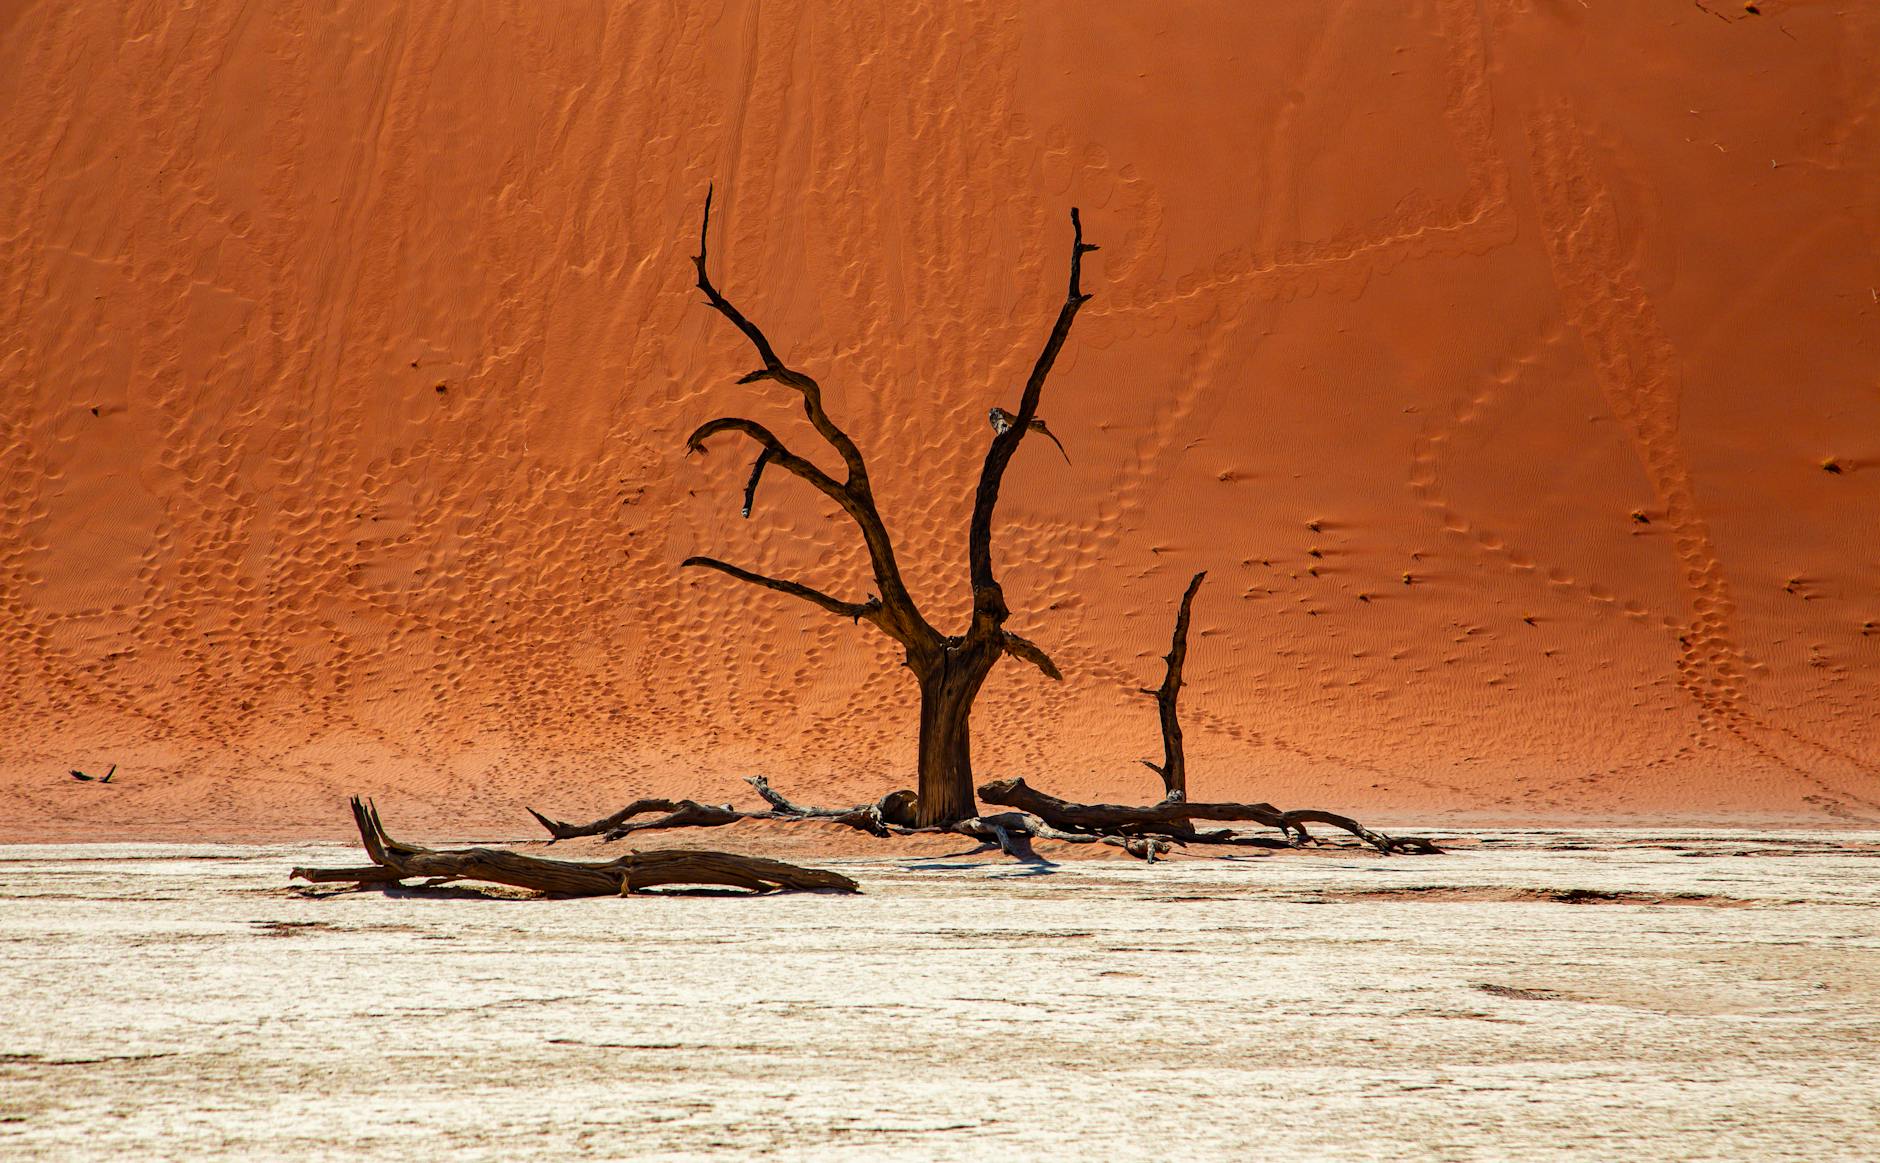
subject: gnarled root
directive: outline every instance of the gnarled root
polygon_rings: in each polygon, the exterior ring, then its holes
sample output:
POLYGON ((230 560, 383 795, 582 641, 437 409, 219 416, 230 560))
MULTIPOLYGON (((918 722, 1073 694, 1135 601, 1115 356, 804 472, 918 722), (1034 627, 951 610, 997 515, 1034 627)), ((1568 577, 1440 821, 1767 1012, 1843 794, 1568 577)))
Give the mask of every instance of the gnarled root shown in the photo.
POLYGON ((457 880, 476 880, 518 887, 564 898, 624 894, 672 884, 721 885, 757 892, 802 891, 859 892, 859 886, 848 877, 826 870, 801 867, 772 859, 701 850, 668 850, 632 853, 612 861, 596 863, 546 859, 494 848, 434 850, 394 840, 386 833, 374 805, 353 796, 350 804, 371 866, 334 869, 295 868, 290 876, 316 883, 386 884, 410 878, 428 878, 435 885, 457 880))

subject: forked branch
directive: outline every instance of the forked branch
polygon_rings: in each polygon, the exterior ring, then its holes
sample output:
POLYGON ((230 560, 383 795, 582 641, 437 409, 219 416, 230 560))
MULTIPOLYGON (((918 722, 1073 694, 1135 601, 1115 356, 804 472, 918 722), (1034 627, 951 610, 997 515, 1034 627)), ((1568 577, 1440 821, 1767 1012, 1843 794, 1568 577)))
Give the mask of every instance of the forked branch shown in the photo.
POLYGON ((867 491, 867 471, 859 450, 852 440, 828 415, 822 403, 820 385, 811 376, 785 365, 763 331, 716 289, 709 276, 707 263, 709 226, 713 192, 708 186, 702 218, 698 253, 694 258, 698 288, 706 295, 708 303, 741 331, 757 352, 764 366, 742 377, 740 384, 769 379, 797 390, 803 397, 806 415, 818 432, 842 457, 848 470, 850 487, 867 491))
POLYGON ((1073 233, 1067 297, 1026 382, 1017 413, 1008 422, 998 426, 982 467, 969 530, 969 567, 974 600, 975 629, 986 632, 999 628, 1010 614, 994 571, 991 555, 991 526, 1004 474, 1021 441, 1032 428, 1038 412, 1042 390, 1070 332, 1077 313, 1090 296, 1081 290, 1081 263, 1084 255, 1099 248, 1083 242, 1079 211, 1074 207, 1070 213, 1073 233))
POLYGON ((714 285, 708 273, 708 247, 712 192, 708 187, 701 224, 699 251, 694 257, 698 286, 711 306, 736 327, 755 348, 763 366, 738 380, 744 385, 768 379, 796 390, 802 396, 806 417, 825 441, 839 453, 846 467, 846 479, 839 482, 806 459, 789 451, 775 435, 756 421, 726 416, 701 425, 688 440, 688 451, 697 451, 710 436, 727 431, 742 432, 763 446, 745 486, 742 514, 749 518, 763 472, 772 463, 804 479, 831 498, 856 522, 866 545, 880 598, 874 601, 882 616, 872 621, 911 651, 932 652, 941 639, 917 609, 902 580, 889 535, 876 505, 865 462, 855 442, 828 416, 817 380, 785 363, 761 328, 734 305, 714 285))
MULTIPOLYGON (((725 432, 736 432, 746 435, 759 444, 762 452, 761 463, 774 463, 804 480, 848 510, 854 502, 844 487, 812 462, 790 451, 775 434, 760 422, 740 417, 718 417, 702 424, 688 437, 686 447, 688 454, 705 451, 706 440, 725 432)), ((750 498, 754 495, 757 473, 755 469, 746 493, 747 517, 750 498)))

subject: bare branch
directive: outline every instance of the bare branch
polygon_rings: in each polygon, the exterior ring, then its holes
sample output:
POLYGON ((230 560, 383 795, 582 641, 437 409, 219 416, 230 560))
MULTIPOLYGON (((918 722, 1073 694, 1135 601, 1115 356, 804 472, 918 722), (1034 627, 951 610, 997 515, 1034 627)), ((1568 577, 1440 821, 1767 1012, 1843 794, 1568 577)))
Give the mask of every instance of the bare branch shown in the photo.
POLYGON ((797 597, 810 602, 836 615, 858 620, 865 618, 875 621, 881 610, 881 604, 878 598, 872 596, 863 602, 847 602, 797 582, 774 578, 753 572, 717 559, 703 556, 692 556, 681 562, 681 568, 696 567, 713 569, 743 581, 797 597))
POLYGON ((764 469, 777 452, 774 447, 766 445, 760 452, 753 464, 745 490, 741 512, 743 518, 748 519, 752 513, 755 495, 764 469))
MULTIPOLYGON (((698 253, 693 259, 698 278, 697 286, 707 297, 709 304, 741 331, 756 349, 765 366, 765 374, 774 376, 787 370, 764 333, 721 294, 711 282, 707 270, 709 224, 714 188, 708 185, 701 224, 698 253)), ((740 382, 749 382, 756 374, 740 382)))
POLYGON ((1083 242, 1079 211, 1074 207, 1070 214, 1073 230, 1067 297, 1026 382, 1018 411, 1007 425, 995 434, 982 467, 969 532, 969 554, 975 628, 983 633, 999 628, 1010 614, 993 570, 991 551, 991 525, 1003 477, 1019 443, 1031 429, 1038 410, 1043 387, 1068 336, 1077 311, 1090 296, 1081 290, 1081 265, 1084 254, 1099 248, 1083 242))
POLYGON ((698 254, 694 256, 698 288, 706 295, 708 303, 735 326, 755 348, 765 366, 742 377, 740 384, 769 379, 795 389, 803 396, 806 414, 815 428, 842 457, 849 472, 849 484, 867 490, 867 471, 859 450, 850 437, 830 419, 822 404, 820 386, 814 378, 785 364, 763 331, 724 296, 711 282, 707 266, 709 224, 713 191, 708 187, 702 219, 698 254))
POLYGON ((1003 647, 1006 653, 1032 664, 1051 679, 1061 681, 1063 677, 1058 667, 1040 647, 1028 640, 1010 631, 1003 631, 1003 647))
MULTIPOLYGON (((794 389, 802 395, 806 417, 819 434, 840 454, 847 469, 847 480, 838 483, 804 459, 787 453, 776 438, 754 422, 724 420, 702 427, 688 444, 692 449, 709 433, 736 428, 776 448, 770 460, 812 483, 839 503, 861 530, 887 615, 877 623, 898 641, 911 648, 929 652, 936 648, 941 638, 920 613, 902 579, 889 534, 876 506, 865 462, 853 440, 829 416, 823 405, 820 386, 814 378, 785 364, 763 331, 716 289, 709 276, 707 259, 712 190, 708 188, 701 225, 699 249, 694 258, 698 285, 710 305, 734 325, 754 346, 764 366, 744 375, 738 382, 748 384, 768 379, 794 389)), ((747 510, 759 468, 754 466, 752 486, 747 487, 747 510)))
POLYGON ((762 445, 769 453, 768 460, 808 482, 847 510, 854 503, 844 487, 812 462, 790 451, 767 427, 755 421, 740 417, 719 417, 701 424, 687 439, 687 453, 697 453, 705 450, 705 442, 713 436, 726 432, 742 433, 762 445))

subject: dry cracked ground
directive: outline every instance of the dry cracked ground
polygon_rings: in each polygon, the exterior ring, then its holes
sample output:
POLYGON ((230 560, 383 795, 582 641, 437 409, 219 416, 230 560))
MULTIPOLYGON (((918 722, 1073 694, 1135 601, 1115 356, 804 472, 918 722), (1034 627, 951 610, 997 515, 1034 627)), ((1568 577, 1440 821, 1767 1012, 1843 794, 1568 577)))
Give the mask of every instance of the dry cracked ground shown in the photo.
POLYGON ((1136 1157, 1344 1159, 1866 1159, 1880 1114, 1880 835, 1851 833, 1538 831, 1464 834, 1447 857, 1390 859, 1347 850, 1219 860, 1029 866, 972 858, 834 862, 865 884, 860 898, 677 896, 546 902, 463 893, 430 898, 305 893, 285 886, 290 865, 353 861, 337 847, 14 846, 0 854, 0 1158, 384 1158, 422 1150, 455 1158, 756 1156, 785 1159, 1136 1157))

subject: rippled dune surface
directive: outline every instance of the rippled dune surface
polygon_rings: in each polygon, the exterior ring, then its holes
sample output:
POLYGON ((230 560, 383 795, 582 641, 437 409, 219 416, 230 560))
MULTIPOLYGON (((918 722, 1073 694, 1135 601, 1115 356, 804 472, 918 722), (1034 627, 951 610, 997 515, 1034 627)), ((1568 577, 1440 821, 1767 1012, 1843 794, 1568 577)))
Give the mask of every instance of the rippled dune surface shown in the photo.
POLYGON ((890 640, 793 599, 680 565, 702 553, 859 602, 878 587, 860 538, 823 494, 775 470, 740 517, 754 448, 729 432, 688 457, 686 436, 714 416, 747 416, 825 468, 834 456, 778 384, 741 383, 754 353, 694 288, 701 201, 713 185, 712 277, 803 372, 863 452, 910 591, 942 633, 964 628, 967 530, 993 406, 1012 409, 1064 295, 1073 205, 1093 243, 1080 313, 1039 413, 1068 452, 1027 439, 1001 491, 994 548, 1013 623, 1061 666, 1063 683, 1002 663, 980 697, 974 753, 984 777, 1048 773, 1055 793, 1117 803, 1139 796, 1156 720, 1145 705, 1186 579, 1205 568, 1183 708, 1196 794, 1471 824, 1880 823, 1880 560, 1871 552, 1880 497, 1880 3, 1728 0, 1203 0, 1180 4, 1008 1, 426 4, 0 3, 0 739, 0 841, 342 838, 346 795, 378 795, 433 835, 498 829, 580 776, 596 810, 644 795, 742 797, 741 775, 763 770, 807 801, 859 802, 904 784, 915 763, 916 696, 890 640), (115 762, 124 774, 110 796, 65 778, 115 762))
POLYGON ((1417 859, 1324 851, 1240 859, 1024 866, 978 858, 838 862, 867 888, 862 898, 675 896, 546 902, 480 896, 311 895, 284 886, 291 864, 351 861, 335 846, 19 845, 0 852, 0 1157, 300 1158, 442 1150, 467 1158, 738 1154, 800 1159, 1116 1157, 1317 1158, 1864 1159, 1880 1117, 1880 833, 1531 831, 1459 835, 1451 856, 1417 859))

